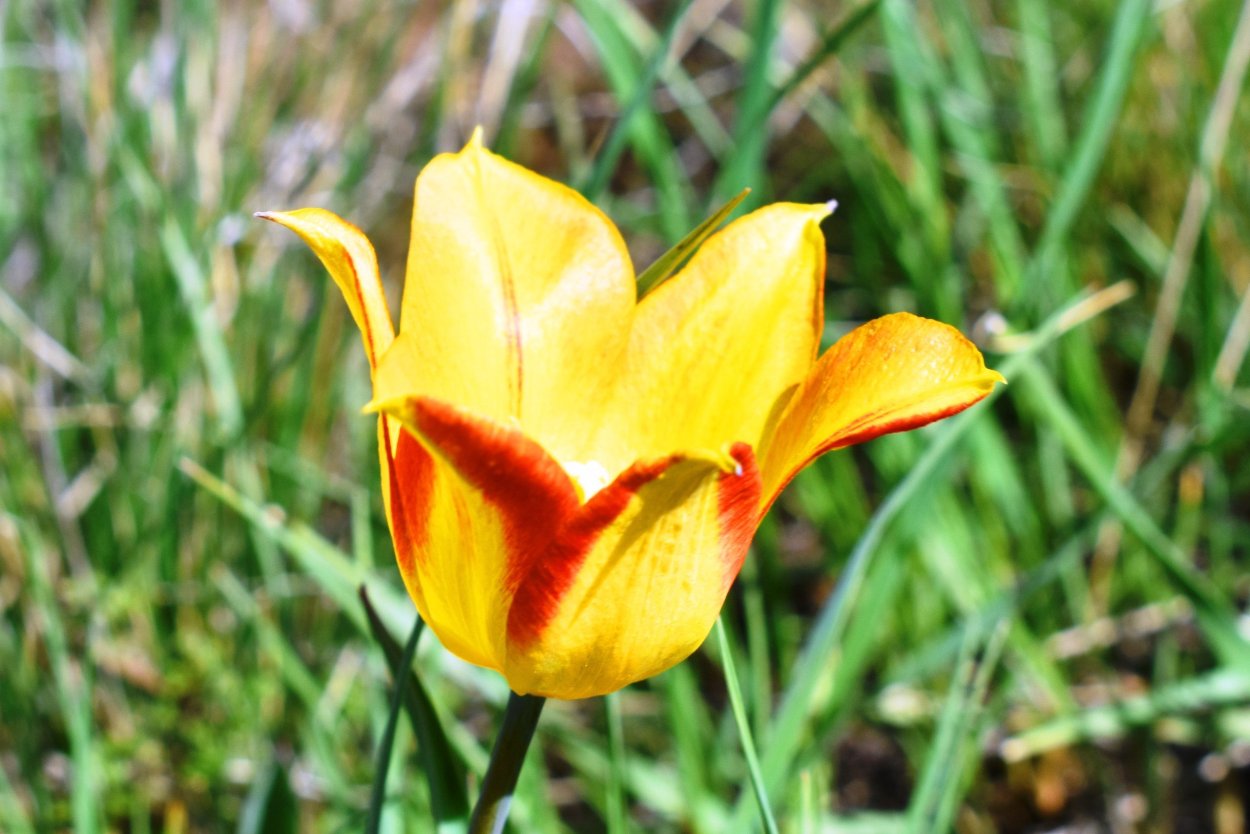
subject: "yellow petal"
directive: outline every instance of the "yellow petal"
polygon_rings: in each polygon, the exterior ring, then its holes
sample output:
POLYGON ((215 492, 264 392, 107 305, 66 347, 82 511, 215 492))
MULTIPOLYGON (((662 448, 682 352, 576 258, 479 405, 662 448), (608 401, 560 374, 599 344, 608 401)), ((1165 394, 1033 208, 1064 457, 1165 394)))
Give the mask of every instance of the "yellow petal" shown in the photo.
POLYGON ((580 436, 599 408, 625 340, 635 295, 632 268, 622 239, 604 215, 576 192, 485 151, 476 138, 459 154, 438 156, 417 178, 408 267, 401 316, 401 341, 384 362, 387 366, 374 393, 377 398, 419 394, 459 404, 479 414, 501 420, 515 418, 556 457, 567 458, 569 439, 580 436))
POLYGON ((756 447, 771 413, 783 394, 801 381, 816 356, 821 323, 825 249, 818 223, 830 210, 825 206, 777 204, 749 214, 708 239, 683 270, 639 302, 618 387, 591 448, 580 451, 615 472, 634 460, 660 456, 679 449, 714 448, 740 441, 756 447))
POLYGON ((583 506, 519 586, 508 618, 508 649, 504 673, 514 691, 568 699, 605 694, 668 669, 692 653, 706 637, 739 570, 758 520, 760 478, 749 446, 737 444, 730 457, 715 455, 676 455, 632 467, 583 506))
POLYGON ((327 211, 315 208, 306 208, 288 212, 259 212, 256 216, 282 225, 298 234, 313 251, 329 272, 345 298, 355 321, 361 332, 370 367, 374 370, 395 336, 380 278, 375 251, 366 237, 358 228, 327 211))
POLYGON ((787 406, 760 455, 766 506, 796 473, 819 454, 888 433, 911 429, 959 412, 987 396, 996 383, 1006 381, 995 371, 987 369, 977 348, 950 325, 900 312, 871 321, 841 338, 820 359, 787 406))
POLYGON ((400 571, 419 611, 447 648, 470 663, 503 670, 507 616, 516 587, 543 555, 562 524, 579 510, 576 490, 564 470, 536 443, 513 428, 439 401, 418 396, 378 403, 376 407, 405 426, 389 462, 389 515, 400 571))

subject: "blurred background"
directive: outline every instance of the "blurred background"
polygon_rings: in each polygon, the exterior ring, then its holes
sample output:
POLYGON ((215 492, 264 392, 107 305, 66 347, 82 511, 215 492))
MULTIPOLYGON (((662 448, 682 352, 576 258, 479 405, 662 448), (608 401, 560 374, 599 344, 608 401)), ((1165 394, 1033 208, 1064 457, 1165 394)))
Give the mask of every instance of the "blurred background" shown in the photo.
MULTIPOLYGON (((477 124, 494 150, 584 191, 621 226, 640 270, 744 186, 750 202, 839 200, 828 222, 827 339, 894 309, 938 317, 970 333, 1011 385, 956 420, 826 457, 799 478, 767 521, 723 615, 768 793, 781 830, 851 832, 1245 832, 1250 791, 1250 479, 1250 108, 1242 91, 1250 45, 1250 5, 1231 1, 778 0, 406 2, 0 1, 0 832, 361 831, 391 699, 390 672, 356 597, 362 582, 400 644, 413 624, 381 514, 367 366, 345 304, 295 236, 251 218, 252 211, 322 205, 361 225, 376 244, 393 306, 401 289, 412 181, 433 153, 458 149, 477 124)), ((514 809, 515 830, 716 832, 761 829, 714 639, 685 665, 612 698, 547 706, 514 809)), ((414 663, 474 794, 506 692, 499 678, 456 662, 425 634, 414 663)), ((407 720, 399 722, 381 830, 429 832, 434 804, 407 720)))

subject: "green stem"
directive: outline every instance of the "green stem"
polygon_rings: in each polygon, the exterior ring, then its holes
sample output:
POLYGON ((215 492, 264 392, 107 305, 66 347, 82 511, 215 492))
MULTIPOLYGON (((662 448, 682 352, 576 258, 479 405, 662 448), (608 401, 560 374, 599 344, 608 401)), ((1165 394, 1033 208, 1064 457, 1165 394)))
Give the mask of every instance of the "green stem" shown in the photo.
POLYGON ((469 824, 469 834, 501 834, 504 828, 516 783, 546 698, 511 693, 503 721, 482 786, 481 792, 469 824))

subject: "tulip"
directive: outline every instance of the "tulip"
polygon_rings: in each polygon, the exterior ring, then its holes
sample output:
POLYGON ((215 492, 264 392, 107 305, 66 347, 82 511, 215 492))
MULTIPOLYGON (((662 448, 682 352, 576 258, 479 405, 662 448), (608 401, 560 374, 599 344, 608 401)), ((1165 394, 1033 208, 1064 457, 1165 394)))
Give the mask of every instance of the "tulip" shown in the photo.
POLYGON ((391 324, 373 248, 359 229, 321 208, 259 214, 296 232, 314 251, 339 286, 360 329, 372 374, 384 503, 403 580, 420 613, 447 649, 471 663, 498 670, 516 693, 571 699, 605 694, 664 671, 690 655, 708 635, 765 512, 794 475, 822 453, 953 415, 984 398, 1001 379, 966 338, 947 325, 902 312, 876 319, 849 333, 820 356, 826 247, 818 224, 831 212, 826 205, 773 204, 741 218, 707 239, 681 270, 640 299, 626 246, 614 225, 580 194, 487 151, 476 136, 461 152, 435 157, 417 179, 399 331, 391 324))

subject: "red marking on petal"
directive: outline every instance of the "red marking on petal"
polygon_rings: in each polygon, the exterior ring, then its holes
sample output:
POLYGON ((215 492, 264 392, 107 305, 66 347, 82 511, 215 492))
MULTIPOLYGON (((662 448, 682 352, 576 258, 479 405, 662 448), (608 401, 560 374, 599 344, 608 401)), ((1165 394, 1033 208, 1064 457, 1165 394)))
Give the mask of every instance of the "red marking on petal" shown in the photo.
POLYGON ((345 264, 350 271, 356 304, 361 311, 360 322, 363 332, 368 361, 371 368, 376 368, 378 363, 373 333, 360 276, 352 258, 349 256, 344 258, 345 264))
POLYGON ((738 463, 738 471, 721 473, 718 484, 718 519, 723 562, 725 570, 723 580, 726 592, 737 577, 761 518, 760 503, 762 480, 752 448, 747 443, 736 443, 731 449, 731 454, 738 463))
POLYGON ((642 487, 659 476, 680 457, 676 455, 644 464, 636 464, 617 478, 614 482, 593 496, 560 532, 541 559, 533 564, 530 574, 517 588, 508 617, 508 634, 510 641, 523 646, 537 639, 556 613, 560 600, 572 585, 590 550, 603 533, 626 509, 633 498, 642 487))
MULTIPOLYGON (((416 407, 416 424, 421 433, 467 482, 480 491, 484 499, 500 512, 508 557, 507 583, 510 591, 516 588, 538 563, 544 560, 548 544, 579 507, 575 487, 564 469, 536 442, 519 431, 475 416, 463 410, 435 400, 421 398, 416 407)), ((466 518, 462 525, 466 535, 472 535, 473 520, 466 518)))
POLYGON ((396 448, 393 453, 387 443, 387 458, 390 482, 391 526, 399 568, 404 575, 411 575, 415 569, 417 556, 423 552, 428 539, 428 518, 431 507, 434 478, 434 460, 428 451, 406 430, 401 430, 396 448))
POLYGON ((974 400, 958 403, 948 407, 931 412, 893 420, 877 421, 870 415, 856 422, 862 427, 853 430, 849 433, 837 435, 821 446, 818 451, 809 458, 808 462, 829 451, 865 442, 889 434, 916 429, 959 413, 981 401, 991 391, 987 391, 974 400))
POLYGON ((919 428, 957 414, 978 403, 991 392, 987 391, 974 400, 963 402, 925 414, 892 420, 878 421, 869 416, 856 421, 860 428, 833 436, 817 447, 783 479, 779 481, 761 509, 761 518, 795 477, 817 458, 829 452, 866 442, 885 435, 919 428))

